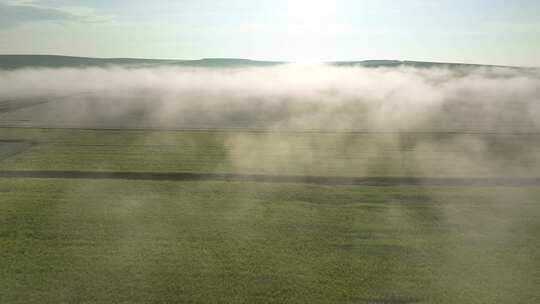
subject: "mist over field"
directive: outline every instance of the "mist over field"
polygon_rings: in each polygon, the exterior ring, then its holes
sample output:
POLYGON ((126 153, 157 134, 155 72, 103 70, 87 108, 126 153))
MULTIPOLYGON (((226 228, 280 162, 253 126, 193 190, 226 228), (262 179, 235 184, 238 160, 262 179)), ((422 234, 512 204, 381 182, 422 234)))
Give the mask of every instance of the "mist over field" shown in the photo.
POLYGON ((497 68, 462 69, 368 68, 350 67, 285 65, 276 67, 228 69, 168 68, 127 69, 123 68, 99 68, 23 69, 0 72, 0 101, 15 106, 19 103, 47 102, 38 106, 13 112, 1 118, 4 122, 15 121, 18 117, 48 124, 74 124, 98 127, 116 126, 180 128, 237 128, 279 130, 378 131, 382 132, 407 131, 427 132, 434 131, 496 132, 536 132, 540 126, 540 71, 497 68))
POLYGON ((317 131, 338 132, 329 136, 315 136, 299 140, 293 136, 271 133, 250 134, 242 133, 228 135, 223 144, 228 147, 228 157, 238 171, 253 173, 271 173, 288 172, 294 167, 293 173, 311 175, 330 175, 343 174, 355 176, 378 175, 463 176, 533 176, 538 173, 535 164, 540 161, 540 151, 536 145, 525 146, 511 135, 530 136, 534 142, 540 129, 540 73, 537 69, 489 68, 379 68, 339 67, 328 65, 292 65, 223 69, 159 67, 153 68, 96 68, 22 69, 0 72, 0 99, 9 110, 0 114, 1 125, 60 127, 198 129, 241 129, 261 131, 317 131), (374 132, 373 140, 355 141, 348 132, 374 132), (386 155, 384 162, 377 160, 381 155, 386 155), (418 132, 424 136, 410 136, 418 132))
POLYGON ((201 303, 526 304, 540 304, 540 15, 540 1, 368 0, 222 1, 116 1, 0 0, 0 304, 33 303, 201 303))
MULTIPOLYGON (((206 252, 193 254, 203 262, 209 244, 218 253, 209 260, 231 265, 227 257, 232 251, 240 268, 254 256, 259 257, 252 265, 264 265, 274 274, 284 251, 299 257, 296 282, 310 281, 313 267, 322 267, 325 281, 329 270, 337 271, 330 284, 347 286, 365 296, 355 283, 364 275, 382 292, 365 298, 368 303, 420 303, 429 297, 467 303, 469 299, 528 300, 536 295, 538 191, 520 180, 536 180, 540 173, 540 71, 532 69, 496 68, 370 68, 323 65, 283 65, 279 66, 225 69, 161 67, 149 68, 27 68, 0 72, 0 122, 6 147, 0 169, 23 173, 34 170, 63 174, 67 172, 99 172, 103 175, 126 172, 228 174, 272 176, 277 180, 295 176, 294 183, 277 184, 248 182, 223 183, 209 180, 183 182, 125 181, 96 181, 81 179, 57 182, 40 191, 54 203, 81 202, 67 214, 93 214, 97 204, 107 216, 96 215, 100 221, 114 216, 122 223, 130 223, 128 237, 121 235, 115 243, 128 261, 140 265, 149 262, 137 260, 140 245, 161 254, 159 245, 153 245, 151 239, 177 242, 181 233, 173 225, 188 225, 180 231, 190 231, 202 221, 209 230, 179 246, 185 252, 166 255, 181 258, 192 253, 193 239, 212 240, 199 246, 206 252), (352 179, 357 178, 397 180, 408 177, 420 181, 415 186, 367 187, 353 183, 313 185, 306 181, 311 177, 352 179), (501 187, 491 187, 463 184, 467 181, 508 180, 501 187), (435 186, 427 180, 451 179, 435 186), (260 240, 269 247, 255 253, 260 240), (192 210, 201 210, 194 222, 192 210), (319 242, 328 248, 309 247, 319 242), (343 272, 351 277, 343 284, 343 272)), ((102 263, 105 269, 115 269, 120 259, 102 263)), ((100 233, 89 220, 86 234, 100 233)), ((287 260, 283 269, 289 278, 290 264, 287 260)), ((241 277, 241 283, 258 281, 241 277)))
MULTIPOLYGON (((406 303, 467 302, 471 299, 494 299, 504 303, 516 300, 525 303, 537 294, 538 187, 455 187, 450 183, 437 188, 421 182, 433 178, 477 179, 504 178, 512 179, 540 177, 540 71, 505 68, 445 69, 336 67, 327 65, 284 65, 275 67, 224 69, 182 68, 93 68, 21 69, 0 72, 0 124, 11 128, 2 128, 3 138, 30 138, 29 147, 0 164, 2 169, 13 170, 136 172, 183 172, 259 174, 277 177, 298 176, 297 184, 186 182, 97 181, 82 179, 57 182, 40 191, 65 214, 75 214, 72 231, 80 231, 80 223, 86 223, 85 233, 100 240, 104 228, 95 228, 96 218, 112 231, 121 231, 115 241, 104 241, 106 248, 116 248, 124 257, 102 262, 101 267, 124 274, 123 263, 145 266, 143 272, 158 266, 137 257, 163 254, 160 261, 194 255, 192 278, 209 278, 196 267, 224 267, 230 270, 241 295, 250 291, 245 284, 259 280, 262 273, 281 273, 280 282, 298 272, 295 282, 319 280, 332 291, 347 287, 367 299, 359 303, 406 303), (421 184, 410 187, 317 186, 301 182, 311 177, 419 178, 421 184), (167 130, 210 129, 216 132, 167 132, 167 130), (372 295, 357 287, 369 281, 368 290, 382 290, 372 295), (177 250, 163 249, 163 244, 179 244, 177 250), (178 243, 187 230, 194 235, 178 243), (128 131, 145 127, 159 131, 128 131)), ((174 260, 165 267, 186 276, 182 261, 174 260)), ((222 283, 199 283, 211 289, 222 283)), ((49 212, 58 218, 56 206, 49 212)), ((82 288, 71 287, 76 296, 82 288)), ((96 284, 88 290, 102 290, 96 284)))

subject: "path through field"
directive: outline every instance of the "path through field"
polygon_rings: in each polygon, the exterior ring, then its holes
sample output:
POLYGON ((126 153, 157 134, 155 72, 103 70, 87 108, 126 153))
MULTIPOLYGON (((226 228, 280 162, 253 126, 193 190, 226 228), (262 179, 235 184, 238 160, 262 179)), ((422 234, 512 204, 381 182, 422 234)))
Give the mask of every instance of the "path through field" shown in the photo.
POLYGON ((508 187, 540 186, 540 178, 447 178, 425 177, 347 177, 323 176, 274 175, 260 175, 205 173, 179 172, 108 172, 86 171, 0 171, 0 177, 21 178, 53 178, 76 179, 115 179, 138 180, 179 181, 229 181, 275 183, 300 183, 326 185, 348 185, 371 186, 461 186, 480 187, 484 186, 491 187, 497 186, 508 187))

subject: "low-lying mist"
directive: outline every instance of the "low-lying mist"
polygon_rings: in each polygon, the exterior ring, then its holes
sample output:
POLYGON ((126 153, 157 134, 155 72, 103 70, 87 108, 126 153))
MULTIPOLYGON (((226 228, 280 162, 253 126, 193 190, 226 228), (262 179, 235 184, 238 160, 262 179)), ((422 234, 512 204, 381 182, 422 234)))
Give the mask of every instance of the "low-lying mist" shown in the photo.
POLYGON ((14 115, 41 116, 37 121, 44 122, 43 115, 55 116, 51 123, 73 123, 98 126, 102 125, 190 128, 235 128, 297 130, 415 131, 424 132, 436 131, 533 132, 540 126, 540 72, 533 70, 499 69, 441 69, 383 68, 375 69, 348 67, 286 65, 266 68, 219 69, 170 68, 127 69, 123 68, 49 69, 24 69, 0 72, 0 100, 13 102, 50 101, 47 106, 35 107, 14 115), (31 109, 39 113, 30 115, 31 109))
POLYGON ((215 69, 164 67, 156 68, 93 68, 23 69, 0 72, 0 114, 0 124, 12 126, 34 126, 110 128, 239 129, 281 132, 275 133, 230 133, 223 142, 237 171, 253 173, 290 173, 316 175, 405 175, 456 176, 530 176, 539 174, 540 147, 534 143, 540 130, 540 71, 532 69, 492 68, 448 68, 444 69, 339 67, 326 65, 285 65, 260 68, 215 69), (300 139, 284 134, 289 131, 325 131, 333 134, 304 136, 300 139), (374 132, 368 140, 353 135, 374 132))

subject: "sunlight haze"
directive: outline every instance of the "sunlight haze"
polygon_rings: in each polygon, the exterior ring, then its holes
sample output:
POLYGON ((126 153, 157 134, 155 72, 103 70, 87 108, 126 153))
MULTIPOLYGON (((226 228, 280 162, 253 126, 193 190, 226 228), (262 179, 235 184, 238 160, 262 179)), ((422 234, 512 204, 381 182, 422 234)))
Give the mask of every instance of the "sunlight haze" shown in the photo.
POLYGON ((466 1, 462 0, 408 1, 357 1, 345 0, 249 1, 245 0, 213 1, 206 0, 194 1, 95 1, 29 0, 11 1, 1 0, 0 5, 0 54, 53 54, 98 57, 127 57, 181 59, 195 59, 207 57, 226 57, 305 62, 376 59, 417 60, 507 65, 540 66, 540 2, 529 0, 508 1, 496 0, 466 1))

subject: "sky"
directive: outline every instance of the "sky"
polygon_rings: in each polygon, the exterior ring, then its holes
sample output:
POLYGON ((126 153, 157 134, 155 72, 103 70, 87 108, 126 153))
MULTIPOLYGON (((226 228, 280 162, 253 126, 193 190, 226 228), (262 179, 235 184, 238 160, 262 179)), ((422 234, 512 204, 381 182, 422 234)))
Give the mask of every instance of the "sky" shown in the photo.
POLYGON ((195 1, 179 0, 114 0, 0 0, 0 54, 52 54, 97 57, 123 57, 177 59, 222 58, 241 58, 301 62, 345 61, 375 59, 413 60, 526 66, 540 66, 540 1, 536 0, 325 0, 199 0, 195 1))

